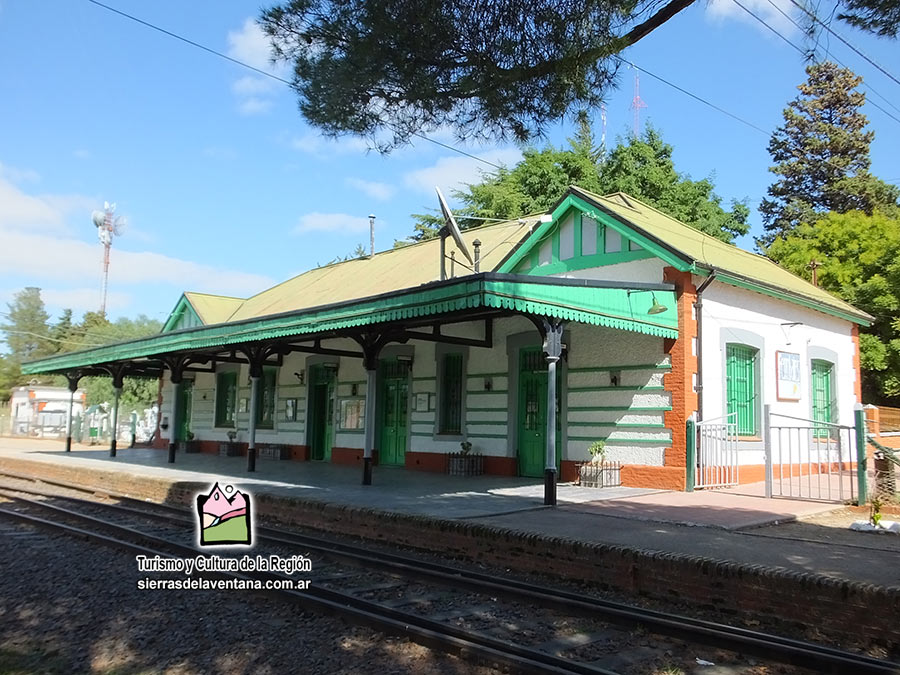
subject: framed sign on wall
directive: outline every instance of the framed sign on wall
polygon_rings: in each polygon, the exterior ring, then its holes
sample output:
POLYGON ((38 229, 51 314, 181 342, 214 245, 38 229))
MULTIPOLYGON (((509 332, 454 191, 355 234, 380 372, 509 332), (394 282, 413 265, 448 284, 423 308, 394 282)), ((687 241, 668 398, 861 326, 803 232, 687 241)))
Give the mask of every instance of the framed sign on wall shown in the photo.
POLYGON ((801 365, 800 355, 796 353, 776 351, 776 367, 777 399, 784 401, 798 401, 801 397, 801 365))

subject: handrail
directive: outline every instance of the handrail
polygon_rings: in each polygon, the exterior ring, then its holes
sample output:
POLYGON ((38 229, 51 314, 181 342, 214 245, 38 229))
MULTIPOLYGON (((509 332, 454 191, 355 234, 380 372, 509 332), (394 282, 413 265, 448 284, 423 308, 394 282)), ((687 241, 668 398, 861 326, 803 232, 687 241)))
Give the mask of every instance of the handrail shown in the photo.
POLYGON ((842 425, 835 423, 823 422, 783 414, 779 413, 771 412, 770 415, 806 422, 815 426, 828 426, 842 429, 853 428, 852 426, 842 425))
MULTIPOLYGON (((725 415, 709 419, 705 419, 696 423, 698 427, 699 426, 715 423, 719 420, 728 419, 732 417, 736 419, 738 412, 733 412, 725 415)), ((738 422, 734 421, 735 422, 728 421, 723 424, 735 424, 738 422)))
POLYGON ((871 435, 867 435, 867 439, 868 443, 875 447, 878 452, 882 453, 885 457, 887 459, 896 465, 900 466, 900 458, 898 458, 896 452, 892 449, 882 445, 876 441, 871 435))

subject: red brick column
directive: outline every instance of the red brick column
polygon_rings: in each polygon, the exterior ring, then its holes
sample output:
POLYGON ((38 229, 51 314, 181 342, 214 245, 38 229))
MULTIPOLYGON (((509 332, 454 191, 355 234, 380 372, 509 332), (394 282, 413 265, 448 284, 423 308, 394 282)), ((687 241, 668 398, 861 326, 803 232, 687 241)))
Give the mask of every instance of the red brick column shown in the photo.
POLYGON ((664 377, 665 387, 671 392, 672 410, 665 412, 664 423, 672 431, 672 447, 666 450, 665 466, 686 467, 686 430, 685 425, 688 418, 697 408, 698 400, 693 384, 697 372, 698 360, 694 352, 694 341, 697 337, 697 322, 693 315, 693 305, 696 300, 696 289, 690 272, 682 272, 668 266, 664 270, 664 278, 666 282, 675 284, 676 290, 679 336, 676 340, 665 339, 665 351, 670 357, 672 368, 664 377))
POLYGON ((621 477, 622 485, 680 490, 685 489, 686 453, 686 420, 697 408, 697 396, 692 384, 697 370, 697 358, 693 351, 693 341, 697 336, 697 323, 693 316, 693 305, 696 300, 696 288, 690 272, 681 272, 672 267, 665 267, 664 272, 664 282, 675 284, 679 336, 675 339, 664 339, 664 348, 671 361, 671 370, 665 374, 664 385, 671 395, 672 410, 664 412, 664 425, 671 430, 672 446, 665 449, 664 467, 633 465, 623 465, 621 477))

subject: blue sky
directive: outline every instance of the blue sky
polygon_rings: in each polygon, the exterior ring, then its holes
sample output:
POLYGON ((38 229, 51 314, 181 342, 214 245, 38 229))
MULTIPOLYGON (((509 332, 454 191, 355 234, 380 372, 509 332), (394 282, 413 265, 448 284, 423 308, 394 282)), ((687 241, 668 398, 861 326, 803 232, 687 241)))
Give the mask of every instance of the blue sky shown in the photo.
MULTIPOLYGON (((382 157, 354 138, 330 142, 301 121, 292 93, 285 86, 81 0, 0 1, 0 304, 24 286, 39 286, 53 316, 66 306, 79 314, 99 307, 102 249, 89 215, 109 199, 129 221, 123 236, 113 242, 108 309, 111 318, 141 314, 164 320, 183 289, 245 296, 346 253, 368 240, 368 213, 377 214, 376 249, 383 249, 412 232, 411 214, 435 207, 434 184, 446 193, 489 167, 424 141, 382 157)), ((641 77, 642 120, 654 123, 675 148, 676 167, 696 179, 713 176, 720 197, 751 200, 753 230, 760 231, 757 207, 769 183, 768 133, 782 122, 781 112, 805 77, 801 56, 729 0, 697 3, 623 55, 626 59, 767 130, 763 135, 645 75, 641 77)), ((260 4, 255 2, 107 0, 109 5, 269 71, 267 45, 253 22, 260 4)), ((899 124, 868 104, 865 111, 877 136, 872 147, 873 172, 886 180, 900 181, 899 124)), ((852 68, 895 105, 900 106, 900 87, 833 38, 819 46, 852 68)), ((608 96, 609 144, 632 128, 633 70, 622 69, 619 89, 608 96)), ((836 23, 836 30, 897 76, 900 72, 900 43, 872 38, 836 23)), ((744 3, 800 45, 805 38, 766 0, 748 0, 744 3)), ((504 144, 464 148, 491 161, 514 164, 521 149, 504 144)), ((548 130, 547 142, 561 144, 572 129, 566 122, 548 130)), ((447 130, 436 130, 434 139, 454 143, 447 130)), ((790 13, 790 0, 771 0, 790 13)))

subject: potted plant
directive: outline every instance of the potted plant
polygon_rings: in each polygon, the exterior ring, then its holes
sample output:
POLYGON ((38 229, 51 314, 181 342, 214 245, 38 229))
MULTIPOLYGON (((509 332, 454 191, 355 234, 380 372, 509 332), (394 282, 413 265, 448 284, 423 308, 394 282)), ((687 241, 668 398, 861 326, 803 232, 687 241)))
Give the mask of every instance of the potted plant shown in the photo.
POLYGON ((238 432, 232 429, 227 432, 226 434, 229 440, 219 445, 219 456, 240 456, 241 452, 240 443, 236 442, 238 432))
POLYGON ((200 442, 196 440, 193 431, 187 431, 186 436, 186 440, 179 442, 179 449, 187 453, 200 453, 200 442))
POLYGON ((578 467, 578 484, 587 487, 604 487, 615 486, 619 484, 619 463, 607 462, 607 449, 605 440, 597 440, 590 445, 588 449, 591 456, 591 461, 582 463, 578 467))
POLYGON ((472 454, 472 443, 468 441, 464 441, 460 443, 461 449, 460 453, 448 453, 448 473, 452 475, 471 476, 483 474, 483 456, 479 454, 472 454))

